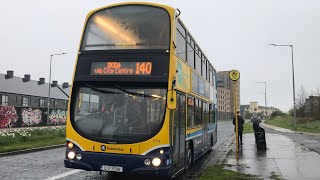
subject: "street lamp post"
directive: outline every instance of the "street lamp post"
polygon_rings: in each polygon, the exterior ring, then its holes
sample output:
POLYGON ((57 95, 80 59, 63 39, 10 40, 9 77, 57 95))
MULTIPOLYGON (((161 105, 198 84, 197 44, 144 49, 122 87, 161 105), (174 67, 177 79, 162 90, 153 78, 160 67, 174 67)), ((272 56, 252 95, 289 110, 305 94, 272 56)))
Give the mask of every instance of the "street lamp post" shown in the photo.
POLYGON ((67 54, 65 51, 64 53, 52 54, 50 56, 50 63, 49 76, 48 95, 48 101, 47 106, 48 104, 47 111, 47 125, 49 125, 49 120, 50 104, 50 98, 51 82, 51 72, 52 60, 53 56, 62 55, 67 54))
POLYGON ((294 116, 293 123, 294 129, 296 129, 296 106, 295 91, 295 85, 294 72, 294 68, 293 53, 293 45, 280 45, 274 44, 270 44, 268 45, 275 46, 279 46, 290 47, 291 49, 292 65, 292 71, 293 87, 293 100, 294 108, 293 106, 294 110, 293 108, 294 112, 294 116))
POLYGON ((255 82, 258 83, 264 83, 265 87, 265 109, 264 114, 267 115, 267 104, 266 91, 266 82, 255 82))

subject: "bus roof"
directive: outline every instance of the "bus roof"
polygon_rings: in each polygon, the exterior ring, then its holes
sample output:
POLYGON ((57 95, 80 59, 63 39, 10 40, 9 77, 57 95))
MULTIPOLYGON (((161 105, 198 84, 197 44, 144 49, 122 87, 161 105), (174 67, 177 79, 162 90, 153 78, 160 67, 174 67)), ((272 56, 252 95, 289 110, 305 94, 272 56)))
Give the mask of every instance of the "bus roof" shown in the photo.
POLYGON ((173 7, 161 4, 146 2, 121 2, 123 3, 118 3, 112 4, 98 8, 93 10, 89 12, 88 17, 92 15, 94 13, 101 10, 112 7, 127 5, 144 5, 160 7, 168 10, 169 11, 174 11, 174 8, 173 7))

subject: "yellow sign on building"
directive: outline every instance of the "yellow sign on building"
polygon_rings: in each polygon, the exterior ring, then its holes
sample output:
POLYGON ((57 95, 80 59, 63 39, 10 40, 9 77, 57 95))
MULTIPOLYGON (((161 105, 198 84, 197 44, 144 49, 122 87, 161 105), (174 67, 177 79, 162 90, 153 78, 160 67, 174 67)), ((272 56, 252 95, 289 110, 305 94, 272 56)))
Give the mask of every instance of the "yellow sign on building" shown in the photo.
POLYGON ((235 70, 231 70, 229 73, 229 77, 232 81, 236 81, 240 78, 240 74, 239 71, 235 70))

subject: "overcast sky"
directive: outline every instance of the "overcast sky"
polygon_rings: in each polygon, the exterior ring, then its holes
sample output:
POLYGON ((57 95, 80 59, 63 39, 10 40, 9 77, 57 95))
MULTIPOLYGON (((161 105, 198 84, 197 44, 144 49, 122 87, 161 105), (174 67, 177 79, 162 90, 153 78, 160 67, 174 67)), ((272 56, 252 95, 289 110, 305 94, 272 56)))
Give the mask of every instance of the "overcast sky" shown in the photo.
MULTIPOLYGON (((217 71, 236 69, 241 72, 241 104, 247 104, 251 101, 258 101, 260 105, 264 105, 264 85, 255 83, 261 81, 267 81, 267 97, 268 105, 280 108, 282 110, 287 111, 293 106, 291 52, 289 47, 274 47, 267 45, 271 43, 282 44, 292 44, 294 48, 294 53, 296 93, 303 85, 308 92, 320 86, 318 72, 320 68, 320 1, 315 0, 193 0, 161 0, 155 2, 169 5, 181 10, 182 14, 180 16, 198 43, 217 71)), ((50 54, 55 53, 68 52, 69 54, 61 56, 54 56, 52 68, 52 79, 60 82, 71 82, 75 59, 86 14, 93 9, 120 1, 110 0, 12 0, 0 0, 0 9, 1 24, 0 33, 0 73, 4 73, 8 70, 15 70, 15 76, 21 77, 25 74, 31 74, 31 78, 35 80, 44 76, 48 82, 50 54)))

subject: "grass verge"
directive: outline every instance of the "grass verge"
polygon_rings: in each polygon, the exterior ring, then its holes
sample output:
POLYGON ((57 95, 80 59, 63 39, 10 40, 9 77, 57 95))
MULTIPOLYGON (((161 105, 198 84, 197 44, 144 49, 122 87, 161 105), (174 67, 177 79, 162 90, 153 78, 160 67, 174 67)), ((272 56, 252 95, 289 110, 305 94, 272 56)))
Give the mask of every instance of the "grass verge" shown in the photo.
POLYGON ((246 121, 243 125, 243 134, 248 133, 254 133, 253 128, 251 123, 247 122, 246 121))
POLYGON ((20 150, 43 147, 48 146, 62 144, 66 143, 65 142, 65 128, 63 127, 41 127, 37 128, 32 128, 16 129, 8 131, 6 130, 0 131, 0 153, 13 151, 20 150))
MULTIPOLYGON (((313 133, 320 133, 320 120, 314 120, 306 118, 297 118, 297 131, 313 133)), ((272 119, 266 121, 265 123, 268 124, 275 126, 289 129, 294 130, 292 125, 291 121, 294 118, 289 115, 284 115, 282 116, 278 116, 272 119)))
POLYGON ((0 146, 0 153, 9 152, 13 151, 30 149, 34 148, 38 148, 48 146, 57 145, 62 144, 66 142, 66 138, 64 137, 53 137, 55 138, 47 139, 43 139, 39 141, 19 142, 21 143, 7 145, 5 146, 0 146))
POLYGON ((268 177, 272 180, 285 180, 282 178, 274 172, 272 172, 270 177, 268 177))
POLYGON ((257 177, 253 175, 245 174, 229 170, 224 169, 224 165, 212 165, 214 166, 210 166, 201 174, 200 179, 201 180, 216 180, 214 179, 223 180, 252 180, 257 179, 257 177))

